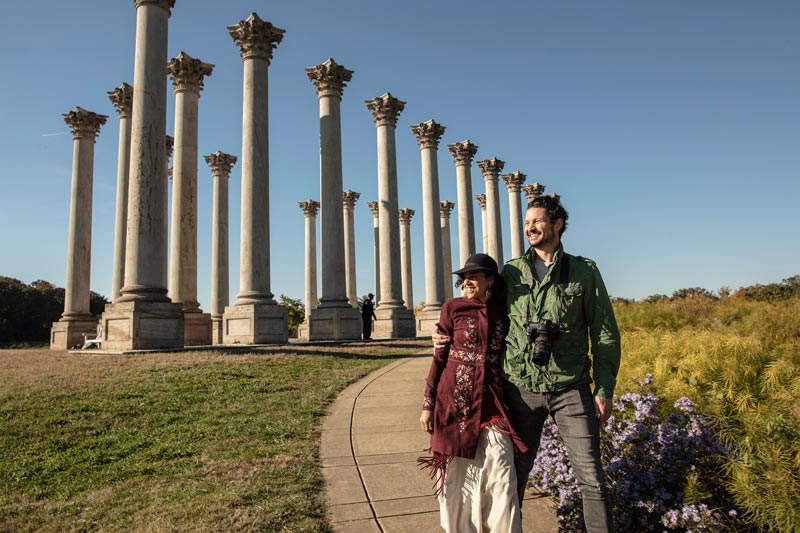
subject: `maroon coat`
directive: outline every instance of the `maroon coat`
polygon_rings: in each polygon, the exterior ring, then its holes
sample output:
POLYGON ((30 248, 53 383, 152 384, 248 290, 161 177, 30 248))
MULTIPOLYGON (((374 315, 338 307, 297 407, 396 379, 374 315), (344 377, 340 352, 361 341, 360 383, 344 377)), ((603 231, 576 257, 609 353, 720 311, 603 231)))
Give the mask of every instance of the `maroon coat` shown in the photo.
POLYGON ((436 456, 457 456, 472 459, 475 455, 481 429, 481 412, 485 394, 489 394, 504 420, 497 428, 510 436, 519 450, 524 451, 524 446, 512 429, 504 399, 503 382, 500 372, 500 359, 509 325, 505 303, 495 298, 490 298, 485 305, 476 299, 456 298, 446 301, 442 308, 439 323, 440 331, 452 339, 448 347, 435 350, 425 389, 423 405, 423 410, 433 410, 433 433, 431 437, 431 452, 436 456))

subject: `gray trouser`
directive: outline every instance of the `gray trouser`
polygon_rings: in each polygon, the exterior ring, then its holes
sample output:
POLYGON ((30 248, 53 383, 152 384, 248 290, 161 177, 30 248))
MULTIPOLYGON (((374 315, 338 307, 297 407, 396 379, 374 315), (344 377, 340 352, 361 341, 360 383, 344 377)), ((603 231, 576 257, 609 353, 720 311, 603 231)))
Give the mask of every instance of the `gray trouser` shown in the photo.
POLYGON ((567 449, 570 461, 582 496, 584 519, 588 533, 613 531, 611 508, 600 458, 599 424, 595 412, 594 401, 588 383, 554 393, 533 393, 506 382, 506 393, 514 427, 529 450, 515 458, 519 499, 521 505, 528 478, 538 451, 543 426, 548 416, 552 415, 567 449))

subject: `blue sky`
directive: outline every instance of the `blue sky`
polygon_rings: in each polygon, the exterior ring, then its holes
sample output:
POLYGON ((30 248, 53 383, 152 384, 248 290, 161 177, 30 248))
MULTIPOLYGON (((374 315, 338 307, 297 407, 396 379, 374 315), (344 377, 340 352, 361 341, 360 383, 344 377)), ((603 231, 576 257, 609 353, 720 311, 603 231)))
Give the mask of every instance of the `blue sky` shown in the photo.
MULTIPOLYGON (((480 147, 475 160, 497 157, 506 162, 505 173, 518 170, 560 195, 571 216, 564 240, 567 251, 597 260, 611 295, 633 298, 698 286, 712 289, 773 282, 800 273, 800 67, 800 3, 792 1, 546 1, 410 0, 395 2, 358 0, 318 1, 177 0, 170 22, 169 58, 182 51, 216 66, 202 93, 199 116, 199 248, 198 297, 204 310, 210 309, 211 173, 201 156, 218 150, 241 156, 242 67, 238 51, 225 28, 255 13, 287 31, 270 66, 271 284, 273 293, 303 298, 303 215, 296 202, 319 197, 318 101, 304 70, 331 57, 355 73, 342 101, 344 187, 362 193, 356 208, 358 294, 373 291, 372 216, 366 204, 377 197, 376 127, 363 101, 388 92, 407 102, 396 131, 400 206, 418 210, 411 227, 415 301, 424 300, 424 277, 420 153, 409 126, 432 118, 447 127, 439 151, 440 199, 456 201, 455 166, 444 145, 468 138, 480 147)), ((118 120, 105 92, 133 79, 135 16, 133 0, 30 1, 1 0, 0 47, 3 81, 0 85, 0 275, 64 284, 71 170, 72 141, 61 115, 77 106, 110 116, 95 146, 91 289, 109 296, 111 287, 118 120)), ((231 301, 239 291, 239 228, 241 167, 235 166, 230 179, 231 301)), ((507 193, 500 185, 505 254, 510 253, 507 193)), ((485 191, 479 169, 473 164, 473 193, 485 191)), ((174 98, 169 84, 168 133, 173 131, 174 98)), ((452 237, 454 262, 459 260, 455 212, 452 237)), ((481 242, 479 211, 476 204, 476 242, 481 242)))

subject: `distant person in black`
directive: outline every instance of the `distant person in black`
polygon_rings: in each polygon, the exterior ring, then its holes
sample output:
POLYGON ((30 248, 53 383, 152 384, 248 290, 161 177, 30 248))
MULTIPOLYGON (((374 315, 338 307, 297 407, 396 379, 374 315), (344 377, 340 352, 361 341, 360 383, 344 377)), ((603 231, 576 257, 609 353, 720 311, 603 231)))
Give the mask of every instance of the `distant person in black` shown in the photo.
POLYGON ((374 311, 373 294, 369 293, 362 303, 361 311, 362 315, 363 331, 363 340, 371 340, 372 324, 372 319, 376 318, 374 311))

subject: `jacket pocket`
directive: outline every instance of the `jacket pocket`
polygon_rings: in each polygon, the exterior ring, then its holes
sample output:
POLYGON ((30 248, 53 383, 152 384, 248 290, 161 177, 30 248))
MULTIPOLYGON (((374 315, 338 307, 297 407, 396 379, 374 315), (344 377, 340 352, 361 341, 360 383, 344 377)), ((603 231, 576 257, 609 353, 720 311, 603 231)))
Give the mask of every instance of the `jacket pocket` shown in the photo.
POLYGON ((584 291, 583 286, 579 283, 569 283, 561 295, 560 307, 559 311, 560 317, 560 324, 562 331, 568 332, 582 326, 585 322, 583 315, 583 297, 584 291))

